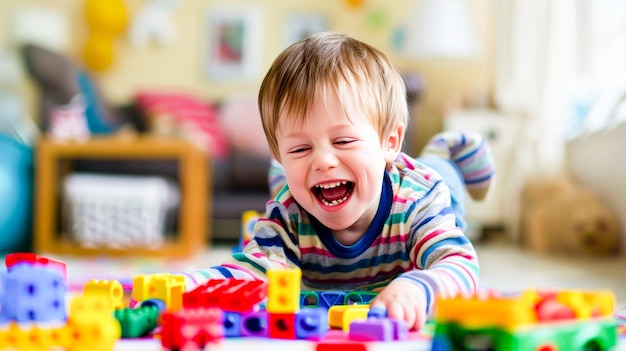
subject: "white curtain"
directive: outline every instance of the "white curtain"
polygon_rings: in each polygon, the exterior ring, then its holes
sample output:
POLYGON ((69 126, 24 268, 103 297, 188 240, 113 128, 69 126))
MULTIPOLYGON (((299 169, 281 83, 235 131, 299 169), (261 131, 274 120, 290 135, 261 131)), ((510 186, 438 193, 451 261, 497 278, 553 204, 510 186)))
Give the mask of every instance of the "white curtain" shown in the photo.
POLYGON ((498 106, 505 114, 521 119, 521 127, 517 136, 517 146, 509 164, 512 177, 506 180, 503 191, 506 198, 506 224, 512 240, 518 241, 519 237, 520 191, 526 180, 533 176, 558 174, 562 172, 565 166, 563 125, 567 116, 567 101, 572 73, 575 69, 576 61, 572 59, 575 49, 574 41, 576 33, 573 0, 497 0, 497 22, 496 30, 498 31, 495 99, 498 106))

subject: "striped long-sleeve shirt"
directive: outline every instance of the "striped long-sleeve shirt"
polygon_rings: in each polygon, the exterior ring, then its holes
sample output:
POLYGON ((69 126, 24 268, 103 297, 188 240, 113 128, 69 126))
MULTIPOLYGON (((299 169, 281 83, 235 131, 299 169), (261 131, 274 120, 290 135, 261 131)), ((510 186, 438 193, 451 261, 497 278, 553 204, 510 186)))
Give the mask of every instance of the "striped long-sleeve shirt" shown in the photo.
POLYGON ((331 231, 306 212, 295 200, 286 185, 279 193, 275 199, 268 202, 266 217, 258 221, 254 229, 254 238, 244 249, 242 253, 234 254, 230 260, 222 265, 194 272, 188 275, 188 281, 192 286, 211 278, 235 277, 246 279, 265 279, 265 272, 272 268, 297 267, 301 268, 303 288, 312 290, 377 291, 389 284, 393 279, 406 279, 424 288, 429 305, 426 311, 431 311, 435 295, 451 296, 461 292, 476 292, 479 268, 475 250, 460 228, 455 226, 455 217, 451 207, 449 189, 436 172, 402 153, 393 166, 386 172, 379 209, 369 229, 357 243, 347 246, 335 241, 331 231))

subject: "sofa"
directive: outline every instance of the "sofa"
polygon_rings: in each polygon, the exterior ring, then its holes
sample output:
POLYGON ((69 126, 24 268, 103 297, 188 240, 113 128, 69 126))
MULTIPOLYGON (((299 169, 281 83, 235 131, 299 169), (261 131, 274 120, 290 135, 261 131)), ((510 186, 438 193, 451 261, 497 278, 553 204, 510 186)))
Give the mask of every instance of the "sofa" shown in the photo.
MULTIPOLYGON (((77 63, 70 58, 40 46, 28 44, 21 48, 21 56, 24 67, 38 92, 38 115, 36 120, 43 133, 50 133, 51 117, 57 108, 68 105, 76 95, 82 95, 84 103, 84 112, 90 135, 97 136, 131 131, 140 134, 148 133, 175 134, 179 137, 198 138, 197 130, 205 131, 210 129, 213 134, 212 144, 207 143, 207 132, 199 136, 207 150, 207 161, 212 170, 211 200, 212 204, 209 222, 212 242, 236 243, 239 239, 242 213, 248 210, 263 211, 269 196, 267 177, 270 161, 270 153, 266 146, 259 119, 254 96, 239 96, 219 103, 204 101, 200 97, 187 95, 176 92, 149 91, 139 92, 132 102, 121 107, 110 104, 101 94, 96 80, 77 63), (147 97, 160 102, 181 99, 194 106, 201 116, 195 123, 178 123, 185 128, 164 127, 159 120, 159 111, 155 111, 154 106, 147 103, 147 97), (219 144, 219 152, 214 148, 219 144)), ((94 172, 106 174, 158 175, 178 180, 176 161, 160 160, 145 162, 137 162, 125 160, 84 160, 76 161, 73 167, 74 172, 94 172)), ((169 115, 182 115, 184 109, 177 110, 175 104, 169 115)))

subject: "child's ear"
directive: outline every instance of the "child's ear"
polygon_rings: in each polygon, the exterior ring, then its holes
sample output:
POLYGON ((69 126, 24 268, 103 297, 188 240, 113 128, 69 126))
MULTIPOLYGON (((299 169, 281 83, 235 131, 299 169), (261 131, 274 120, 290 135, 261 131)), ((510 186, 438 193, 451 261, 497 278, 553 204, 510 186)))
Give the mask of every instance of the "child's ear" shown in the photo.
POLYGON ((401 150, 405 131, 405 126, 401 124, 393 129, 389 134, 384 142, 386 149, 385 161, 388 163, 394 162, 401 150))

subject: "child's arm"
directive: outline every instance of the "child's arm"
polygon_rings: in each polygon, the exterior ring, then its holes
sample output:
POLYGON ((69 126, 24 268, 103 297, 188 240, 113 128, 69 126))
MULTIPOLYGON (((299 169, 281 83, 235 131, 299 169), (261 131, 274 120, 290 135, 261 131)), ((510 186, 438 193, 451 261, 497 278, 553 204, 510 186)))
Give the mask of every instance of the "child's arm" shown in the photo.
POLYGON ((217 278, 231 278, 257 280, 266 278, 266 271, 270 269, 299 267, 300 254, 296 237, 290 233, 289 217, 285 209, 278 203, 272 202, 268 204, 269 218, 263 218, 258 220, 254 228, 255 237, 246 245, 243 252, 234 254, 222 264, 190 273, 182 273, 186 278, 187 285, 186 290, 190 290, 210 279, 217 278))
POLYGON ((440 182, 429 194, 416 204, 414 220, 411 225, 410 257, 415 268, 400 275, 385 288, 371 304, 386 307, 389 316, 406 320, 412 328, 417 329, 425 323, 428 316, 433 312, 435 296, 449 297, 462 293, 474 293, 477 289, 479 267, 476 253, 471 243, 459 228, 455 226, 455 218, 450 209, 448 186, 440 182))

